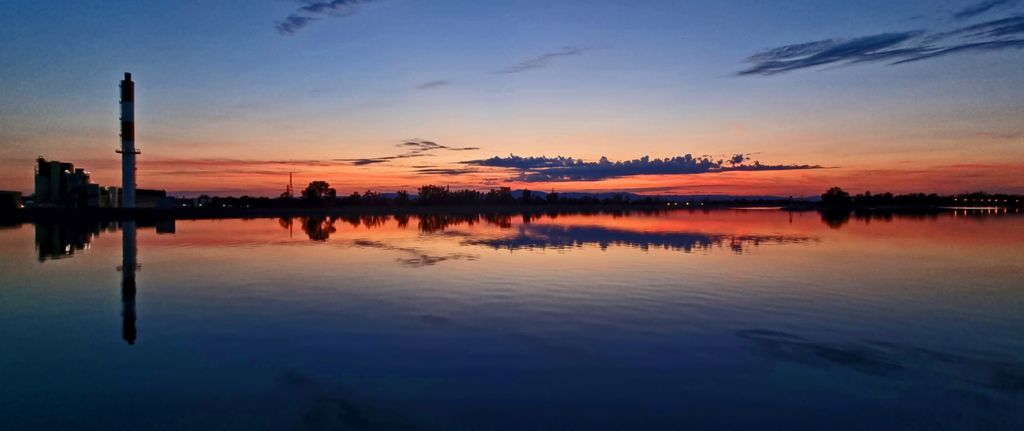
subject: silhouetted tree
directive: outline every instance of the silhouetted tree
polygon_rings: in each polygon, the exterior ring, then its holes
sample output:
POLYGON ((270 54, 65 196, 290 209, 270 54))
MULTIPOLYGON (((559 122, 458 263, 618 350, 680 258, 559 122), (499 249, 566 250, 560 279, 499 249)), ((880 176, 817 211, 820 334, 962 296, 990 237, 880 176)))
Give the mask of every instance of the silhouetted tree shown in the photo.
POLYGON ((367 190, 363 195, 361 200, 363 204, 376 205, 382 205, 386 204, 386 199, 381 193, 367 190))
POLYGON ((824 206, 837 207, 849 206, 851 202, 850 194, 838 187, 832 187, 821 195, 822 203, 824 206))
POLYGON ((490 189, 485 196, 485 201, 489 203, 500 203, 505 204, 514 202, 514 200, 511 189, 508 187, 501 187, 498 189, 490 189))
POLYGON ((425 205, 447 203, 450 199, 450 193, 447 187, 432 185, 427 185, 419 187, 418 191, 418 195, 420 203, 425 205))
POLYGON ((409 193, 403 190, 397 192, 393 202, 397 205, 407 205, 410 201, 409 193))
POLYGON ((326 181, 313 181, 301 192, 304 199, 316 201, 321 201, 325 199, 331 199, 335 198, 337 193, 335 189, 331 187, 326 181))

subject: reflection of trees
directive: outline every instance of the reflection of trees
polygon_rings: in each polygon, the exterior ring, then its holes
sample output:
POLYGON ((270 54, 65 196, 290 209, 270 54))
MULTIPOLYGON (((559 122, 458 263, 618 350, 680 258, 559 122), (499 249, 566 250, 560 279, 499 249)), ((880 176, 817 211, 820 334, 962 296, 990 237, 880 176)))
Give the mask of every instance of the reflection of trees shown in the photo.
MULTIPOLYGON (((849 223, 851 219, 868 224, 872 222, 891 222, 897 219, 918 221, 938 219, 940 215, 949 213, 940 209, 924 209, 920 210, 908 209, 904 210, 826 210, 820 211, 822 222, 833 229, 838 229, 849 223)), ((984 213, 969 214, 965 212, 965 216, 983 217, 984 213)))
POLYGON ((336 219, 329 217, 306 217, 301 219, 303 231, 307 234, 310 240, 315 241, 327 241, 332 233, 336 232, 336 229, 334 225, 336 219))
POLYGON ((406 228, 408 225, 410 218, 410 216, 406 214, 400 214, 395 216, 395 219, 399 228, 406 228))
POLYGON ((363 225, 367 228, 375 228, 380 227, 387 223, 390 219, 390 215, 366 215, 361 217, 361 221, 363 225))
POLYGON ((422 232, 431 233, 442 231, 455 225, 465 224, 472 226, 480 222, 481 215, 474 213, 468 213, 464 214, 423 214, 418 216, 419 222, 419 228, 422 232))
POLYGON ((850 221, 850 211, 841 210, 821 211, 821 220, 829 227, 833 229, 838 229, 850 221))

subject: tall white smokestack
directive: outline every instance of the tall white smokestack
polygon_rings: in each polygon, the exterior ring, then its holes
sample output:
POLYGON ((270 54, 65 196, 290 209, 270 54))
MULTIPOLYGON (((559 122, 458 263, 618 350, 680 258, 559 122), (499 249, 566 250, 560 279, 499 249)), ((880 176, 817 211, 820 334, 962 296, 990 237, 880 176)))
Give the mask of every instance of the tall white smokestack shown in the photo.
POLYGON ((116 151, 122 155, 122 191, 121 208, 134 208, 136 200, 136 155, 141 153, 135 147, 134 98, 134 84, 130 73, 126 72, 120 84, 121 96, 120 100, 121 114, 121 148, 116 151))

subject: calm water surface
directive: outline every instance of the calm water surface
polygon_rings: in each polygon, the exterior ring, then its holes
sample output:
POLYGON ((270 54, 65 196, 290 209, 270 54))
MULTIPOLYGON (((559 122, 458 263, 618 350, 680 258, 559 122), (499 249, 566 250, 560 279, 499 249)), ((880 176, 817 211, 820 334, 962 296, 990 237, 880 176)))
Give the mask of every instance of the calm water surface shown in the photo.
POLYGON ((363 217, 184 221, 146 225, 23 225, 0 230, 0 429, 504 429, 1024 429, 1024 216, 961 211, 929 216, 823 220, 818 213, 737 210, 651 214, 363 217))

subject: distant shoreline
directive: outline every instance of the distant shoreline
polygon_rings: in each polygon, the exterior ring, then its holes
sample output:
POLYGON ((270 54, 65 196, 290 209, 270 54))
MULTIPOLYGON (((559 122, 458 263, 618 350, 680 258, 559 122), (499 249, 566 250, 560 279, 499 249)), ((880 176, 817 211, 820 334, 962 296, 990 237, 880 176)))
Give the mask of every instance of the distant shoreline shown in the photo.
POLYGON ((528 214, 547 213, 570 214, 592 214, 626 212, 645 213, 738 210, 839 213, 886 213, 931 214, 963 210, 981 211, 1005 209, 1020 213, 1020 208, 991 207, 904 206, 872 207, 828 207, 815 203, 805 202, 787 205, 772 204, 758 205, 720 202, 694 206, 629 204, 615 205, 508 205, 360 206, 225 208, 92 208, 78 209, 56 208, 27 208, 0 213, 0 221, 7 223, 90 221, 153 220, 189 220, 246 218, 326 217, 335 216, 370 215, 470 214, 475 213, 506 214, 528 214))

